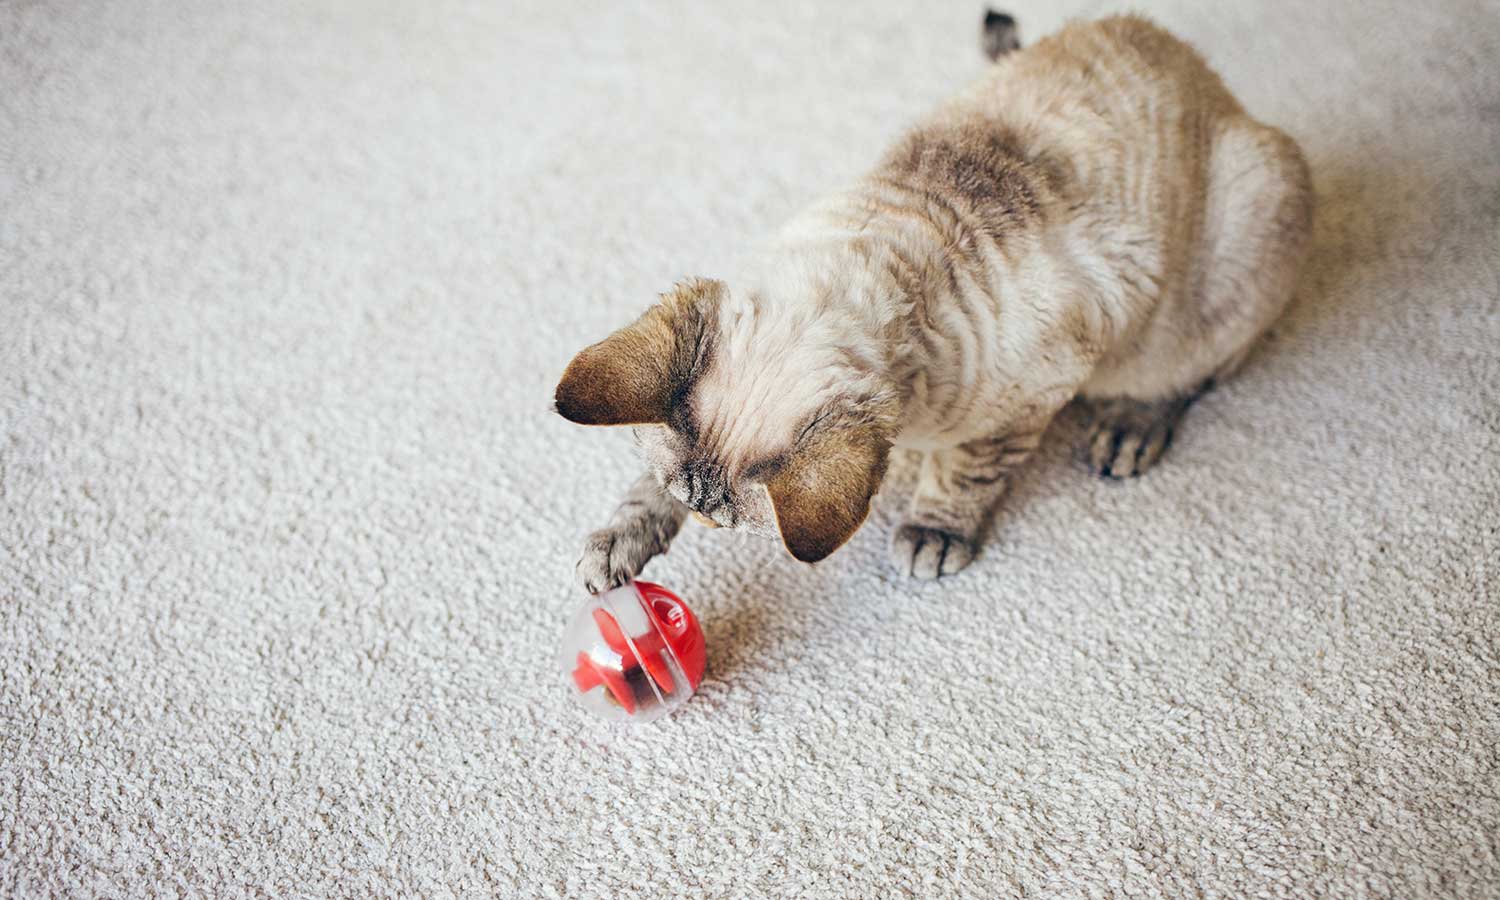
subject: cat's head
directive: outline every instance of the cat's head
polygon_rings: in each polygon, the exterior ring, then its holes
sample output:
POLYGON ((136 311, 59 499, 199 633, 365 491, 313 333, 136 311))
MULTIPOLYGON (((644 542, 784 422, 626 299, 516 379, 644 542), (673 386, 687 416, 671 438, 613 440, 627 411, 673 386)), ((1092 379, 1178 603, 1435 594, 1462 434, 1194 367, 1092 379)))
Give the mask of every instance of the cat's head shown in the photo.
POLYGON ((694 280, 678 286, 634 323, 580 352, 568 366, 554 395, 557 412, 580 425, 634 425, 637 443, 664 490, 712 524, 779 536, 793 557, 806 562, 820 561, 844 543, 866 518, 872 498, 884 474, 890 447, 891 403, 842 361, 849 353, 812 321, 777 321, 749 297, 733 298, 722 281, 694 280))

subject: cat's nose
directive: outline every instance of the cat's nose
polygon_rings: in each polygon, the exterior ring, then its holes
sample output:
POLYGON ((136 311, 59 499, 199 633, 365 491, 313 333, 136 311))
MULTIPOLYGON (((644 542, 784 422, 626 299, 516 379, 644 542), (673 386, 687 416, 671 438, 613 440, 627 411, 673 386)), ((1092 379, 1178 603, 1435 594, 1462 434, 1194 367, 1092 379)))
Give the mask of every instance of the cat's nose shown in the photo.
POLYGON ((693 511, 691 515, 701 524, 710 528, 717 528, 721 526, 702 512, 693 511))

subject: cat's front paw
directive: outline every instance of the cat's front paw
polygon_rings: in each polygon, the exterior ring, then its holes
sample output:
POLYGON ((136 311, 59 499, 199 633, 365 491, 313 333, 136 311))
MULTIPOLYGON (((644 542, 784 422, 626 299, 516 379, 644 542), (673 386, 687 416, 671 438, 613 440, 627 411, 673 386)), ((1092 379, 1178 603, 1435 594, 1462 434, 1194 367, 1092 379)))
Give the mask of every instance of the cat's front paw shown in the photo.
POLYGON ((623 528, 606 528, 589 535, 575 569, 579 585, 590 594, 597 594, 617 587, 635 578, 648 561, 659 551, 651 537, 641 529, 623 528))
POLYGON ((971 538, 942 529, 913 524, 904 524, 896 530, 891 543, 891 558, 897 569, 911 576, 924 579, 934 579, 957 573, 971 562, 975 554, 975 543, 971 538))

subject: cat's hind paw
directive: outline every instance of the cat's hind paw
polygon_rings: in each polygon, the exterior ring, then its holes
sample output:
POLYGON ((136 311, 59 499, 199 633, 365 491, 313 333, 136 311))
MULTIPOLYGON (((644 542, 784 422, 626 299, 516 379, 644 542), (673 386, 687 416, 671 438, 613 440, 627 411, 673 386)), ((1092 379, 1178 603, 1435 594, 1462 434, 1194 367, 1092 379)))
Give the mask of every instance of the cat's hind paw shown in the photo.
POLYGON ((1156 464, 1171 443, 1176 426, 1193 397, 1166 401, 1144 402, 1122 399, 1098 403, 1094 405, 1091 427, 1082 448, 1086 462, 1093 473, 1107 479, 1116 480, 1139 476, 1156 464))
POLYGON ((913 524, 899 526, 893 536, 890 550, 892 562, 898 570, 913 577, 929 580, 955 574, 970 564, 975 554, 975 545, 972 539, 946 530, 913 524))

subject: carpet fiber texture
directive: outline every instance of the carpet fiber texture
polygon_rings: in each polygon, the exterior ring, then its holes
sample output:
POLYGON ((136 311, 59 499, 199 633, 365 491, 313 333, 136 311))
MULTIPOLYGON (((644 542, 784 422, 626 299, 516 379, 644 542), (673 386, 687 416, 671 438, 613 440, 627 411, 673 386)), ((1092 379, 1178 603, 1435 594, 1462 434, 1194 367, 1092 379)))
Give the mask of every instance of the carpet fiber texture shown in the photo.
MULTIPOLYGON (((573 352, 630 319, 680 276, 719 274, 800 204, 860 172, 908 122, 981 71, 977 4, 207 3, 0 3, 0 895, 1159 897, 1500 897, 1500 10, 1491 2, 1254 4, 1151 0, 1137 6, 1199 46, 1254 113, 1297 136, 1313 165, 1320 206, 1313 255, 1292 308, 1240 377, 1191 410, 1164 465, 1130 484, 1093 480, 1071 455, 1081 423, 1066 415, 1013 491, 980 560, 959 577, 928 585, 896 576, 884 553, 912 474, 904 460, 853 544, 817 568, 795 564, 776 544, 692 527, 646 574, 679 590, 705 623, 710 670, 699 695, 669 720, 618 732, 573 707, 554 663, 555 641, 578 603, 572 561, 637 471, 625 434, 573 427, 548 413, 551 386, 573 352)), ((1024 40, 1110 6, 1015 3, 1024 40)))

